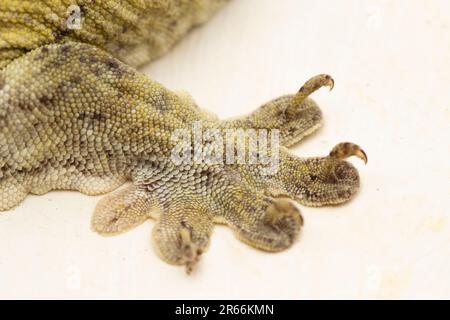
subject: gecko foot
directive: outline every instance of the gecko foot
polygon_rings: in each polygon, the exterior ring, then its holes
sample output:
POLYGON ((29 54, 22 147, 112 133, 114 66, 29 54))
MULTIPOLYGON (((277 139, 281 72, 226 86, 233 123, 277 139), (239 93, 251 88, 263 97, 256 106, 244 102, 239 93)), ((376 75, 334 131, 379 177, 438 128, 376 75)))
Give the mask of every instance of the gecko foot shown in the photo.
POLYGON ((199 261, 202 254, 208 247, 213 227, 213 221, 211 215, 200 205, 194 201, 184 198, 186 202, 176 203, 171 205, 163 211, 159 220, 156 224, 153 231, 153 241, 156 251, 161 258, 169 264, 185 266, 186 273, 191 275, 199 261))
POLYGON ((277 252, 282 251, 292 246, 292 245, 298 237, 303 223, 303 219, 299 211, 291 202, 286 199, 275 199, 267 197, 259 200, 261 203, 255 206, 255 210, 259 207, 264 208, 264 203, 266 203, 264 211, 249 220, 246 215, 232 215, 227 222, 234 229, 237 236, 240 240, 250 245, 259 249, 271 252, 277 252))
POLYGON ((346 142, 347 143, 341 143, 334 147, 328 156, 323 157, 305 158, 298 158, 284 150, 281 158, 284 158, 284 163, 277 174, 273 179, 278 183, 279 191, 275 188, 278 193, 283 194, 295 200, 304 205, 318 207, 316 206, 333 205, 343 203, 350 200, 356 193, 360 186, 360 179, 357 169, 349 162, 344 160, 351 156, 357 156, 367 163, 367 155, 358 145, 346 142))

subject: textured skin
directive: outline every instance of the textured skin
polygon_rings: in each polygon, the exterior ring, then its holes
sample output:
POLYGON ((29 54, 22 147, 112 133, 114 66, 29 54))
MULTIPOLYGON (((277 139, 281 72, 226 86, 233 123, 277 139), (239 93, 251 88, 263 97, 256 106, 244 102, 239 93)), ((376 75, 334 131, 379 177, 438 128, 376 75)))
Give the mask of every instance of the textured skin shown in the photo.
POLYGON ((320 127, 322 120, 320 109, 308 96, 322 86, 333 86, 332 78, 324 74, 312 78, 294 95, 283 96, 267 103, 252 114, 238 119, 223 121, 202 110, 186 94, 178 94, 147 78, 132 67, 153 59, 164 52, 191 27, 203 21, 225 1, 125 1, 113 10, 110 1, 78 1, 87 17, 83 28, 75 32, 41 18, 53 11, 64 21, 68 2, 46 0, 46 6, 37 6, 31 1, 7 1, 0 3, 0 135, 0 210, 8 210, 16 206, 29 194, 44 194, 52 190, 75 190, 92 196, 112 191, 128 181, 132 183, 101 200, 92 217, 92 229, 103 235, 113 235, 127 231, 151 218, 158 219, 152 234, 156 250, 167 263, 184 265, 189 273, 208 246, 214 222, 229 225, 241 240, 255 247, 268 251, 281 251, 291 246, 299 234, 303 221, 299 211, 288 198, 308 206, 332 205, 349 201, 359 188, 359 177, 355 168, 344 159, 354 154, 367 162, 366 154, 357 146, 351 143, 338 144, 328 156, 315 158, 297 158, 286 149, 320 127), (280 129, 281 142, 279 171, 272 175, 261 174, 264 165, 199 163, 178 165, 169 158, 177 142, 170 138, 174 130, 191 127, 192 123, 200 120, 205 128, 213 128, 223 132, 231 128, 280 129))
POLYGON ((228 0, 128 0, 124 1, 108 0, 43 0, 39 1, 29 0, 1 0, 0 5, 0 69, 14 59, 31 50, 46 44, 74 41, 91 44, 103 49, 130 65, 139 66, 162 55, 191 28, 205 21, 228 0), (68 28, 67 23, 70 13, 67 9, 75 2, 81 9, 82 28, 78 30, 68 28))

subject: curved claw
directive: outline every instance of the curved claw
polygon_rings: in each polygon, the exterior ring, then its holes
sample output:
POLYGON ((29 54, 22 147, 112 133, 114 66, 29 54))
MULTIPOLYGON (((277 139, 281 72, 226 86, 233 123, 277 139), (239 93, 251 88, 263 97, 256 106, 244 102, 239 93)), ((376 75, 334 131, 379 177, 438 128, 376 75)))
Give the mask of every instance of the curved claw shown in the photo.
POLYGON ((334 87, 334 82, 333 78, 329 75, 325 74, 321 74, 312 78, 305 83, 298 92, 292 99, 291 105, 296 106, 300 104, 310 95, 322 87, 326 86, 330 88, 330 92, 334 87))
POLYGON ((335 146, 330 153, 329 156, 337 159, 342 160, 352 156, 356 156, 362 160, 367 164, 368 160, 368 158, 365 152, 357 145, 353 143, 347 142, 343 143, 341 143, 335 146))
POLYGON ((321 74, 323 75, 316 76, 316 78, 320 78, 320 82, 321 81, 324 83, 320 86, 325 86, 329 88, 329 91, 333 90, 335 85, 335 81, 334 80, 331 76, 326 74, 321 74))

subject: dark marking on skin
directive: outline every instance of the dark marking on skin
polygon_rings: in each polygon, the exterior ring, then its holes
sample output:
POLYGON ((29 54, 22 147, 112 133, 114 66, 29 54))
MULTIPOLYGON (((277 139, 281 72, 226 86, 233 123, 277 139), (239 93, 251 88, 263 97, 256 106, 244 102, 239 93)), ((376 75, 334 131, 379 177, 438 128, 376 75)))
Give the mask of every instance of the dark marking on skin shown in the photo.
POLYGON ((87 142, 85 141, 80 141, 79 144, 80 148, 82 149, 86 147, 87 146, 87 142))
POLYGON ((180 223, 183 228, 187 229, 190 233, 192 235, 194 230, 193 230, 192 226, 188 224, 185 218, 183 218, 180 223))
POLYGON ((33 110, 33 106, 29 104, 24 102, 25 101, 19 101, 17 105, 18 108, 24 111, 31 111, 33 110))
POLYGON ((100 77, 102 73, 100 68, 96 67, 93 68, 93 73, 97 76, 95 77, 100 77))
POLYGON ((86 113, 83 112, 79 114, 78 117, 79 120, 84 120, 86 117, 86 113))
POLYGON ((4 87, 6 83, 6 81, 2 75, 0 75, 0 89, 1 91, 4 87))
POLYGON ((76 84, 80 84, 82 82, 82 78, 81 77, 77 75, 78 76, 76 76, 72 79, 72 83, 76 84))
POLYGON ((61 46, 60 49, 61 53, 66 54, 70 51, 70 46, 67 44, 65 44, 61 46))
POLYGON ((107 119, 107 117, 103 114, 99 112, 95 112, 94 114, 90 114, 83 112, 78 115, 77 119, 87 123, 88 125, 88 129, 92 129, 95 125, 97 123, 102 123, 106 121, 107 119))
POLYGON ((111 218, 109 222, 111 223, 115 223, 120 219, 118 217, 114 217, 112 218, 111 218))
POLYGON ((54 31, 52 34, 54 38, 55 43, 57 43, 61 42, 68 33, 65 29, 64 31, 54 31))
POLYGON ((295 127, 291 127, 287 129, 287 132, 288 136, 293 135, 294 135, 297 130, 295 127))
MULTIPOLYGON (((69 168, 71 166, 75 166, 75 165, 77 161, 72 154, 71 156, 70 154, 70 158, 66 160, 66 165, 67 167, 65 168, 69 168)), ((66 141, 66 145, 67 147, 67 143, 66 141)))
POLYGON ((43 159, 42 161, 38 161, 40 162, 30 170, 30 174, 32 175, 36 175, 41 173, 47 170, 51 163, 48 159, 43 159))
POLYGON ((111 70, 113 72, 120 78, 122 78, 123 75, 127 73, 127 70, 122 67, 119 62, 115 59, 109 59, 109 58, 104 61, 104 62, 106 65, 107 70, 111 70))
POLYGON ((146 182, 145 184, 145 188, 148 190, 146 191, 152 192, 156 190, 158 186, 158 181, 154 181, 150 182, 146 182))
POLYGON ((107 118, 106 117, 105 115, 99 112, 97 112, 93 115, 92 119, 96 120, 100 122, 105 122, 107 118))
POLYGON ((216 182, 218 175, 213 170, 215 169, 208 169, 205 171, 201 172, 202 177, 203 176, 206 176, 206 179, 201 183, 202 187, 203 185, 207 187, 209 189, 213 187, 216 182))
POLYGON ((42 128, 42 124, 38 121, 33 121, 33 122, 32 124, 36 131, 37 130, 41 130, 42 128))
POLYGON ((82 55, 79 57, 79 60, 81 63, 85 63, 88 59, 87 60, 86 56, 82 55))
POLYGON ((126 73, 125 69, 121 68, 120 64, 114 59, 108 59, 106 63, 108 69, 112 71, 120 78, 126 73))
POLYGON ((117 69, 119 68, 119 64, 114 60, 110 60, 107 64, 110 69, 117 69))
POLYGON ((279 118, 284 119, 286 115, 285 116, 285 111, 284 109, 280 109, 276 111, 275 116, 278 120, 279 118))
POLYGON ((63 93, 63 94, 68 91, 68 82, 63 80, 64 81, 62 81, 58 84, 57 91, 63 93))
POLYGON ((5 172, 9 171, 10 168, 8 164, 4 164, 4 166, 0 168, 0 171, 4 173, 7 173, 5 172))
POLYGON ((43 105, 47 106, 52 104, 53 98, 51 98, 48 96, 44 94, 44 95, 38 98, 39 102, 43 105))

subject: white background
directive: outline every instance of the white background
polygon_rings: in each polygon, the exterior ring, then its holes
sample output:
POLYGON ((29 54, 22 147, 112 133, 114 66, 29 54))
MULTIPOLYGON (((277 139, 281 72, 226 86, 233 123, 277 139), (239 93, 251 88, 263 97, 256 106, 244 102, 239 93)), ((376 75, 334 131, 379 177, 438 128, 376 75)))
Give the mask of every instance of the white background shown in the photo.
POLYGON ((295 92, 311 76, 321 73, 332 74, 337 84, 333 91, 322 90, 313 95, 324 112, 325 126, 295 150, 301 156, 326 155, 337 142, 350 141, 360 144, 370 157, 367 167, 357 159, 352 160, 361 172, 362 187, 356 198, 345 206, 326 208, 301 208, 306 223, 299 241, 288 251, 276 255, 260 252, 238 241, 227 227, 216 227, 209 251, 204 255, 197 271, 186 277, 183 268, 166 265, 155 254, 149 241, 154 222, 150 221, 124 235, 112 238, 102 238, 89 230, 90 216, 100 197, 90 197, 72 192, 54 192, 41 197, 31 196, 16 210, 0 214, 0 298, 276 298, 450 298, 450 183, 449 149, 450 97, 450 1, 378 0, 303 1, 299 0, 234 0, 209 23, 193 32, 166 56, 145 69, 147 75, 172 89, 189 91, 200 105, 224 117, 235 116, 250 112, 266 101, 282 94, 295 92))

